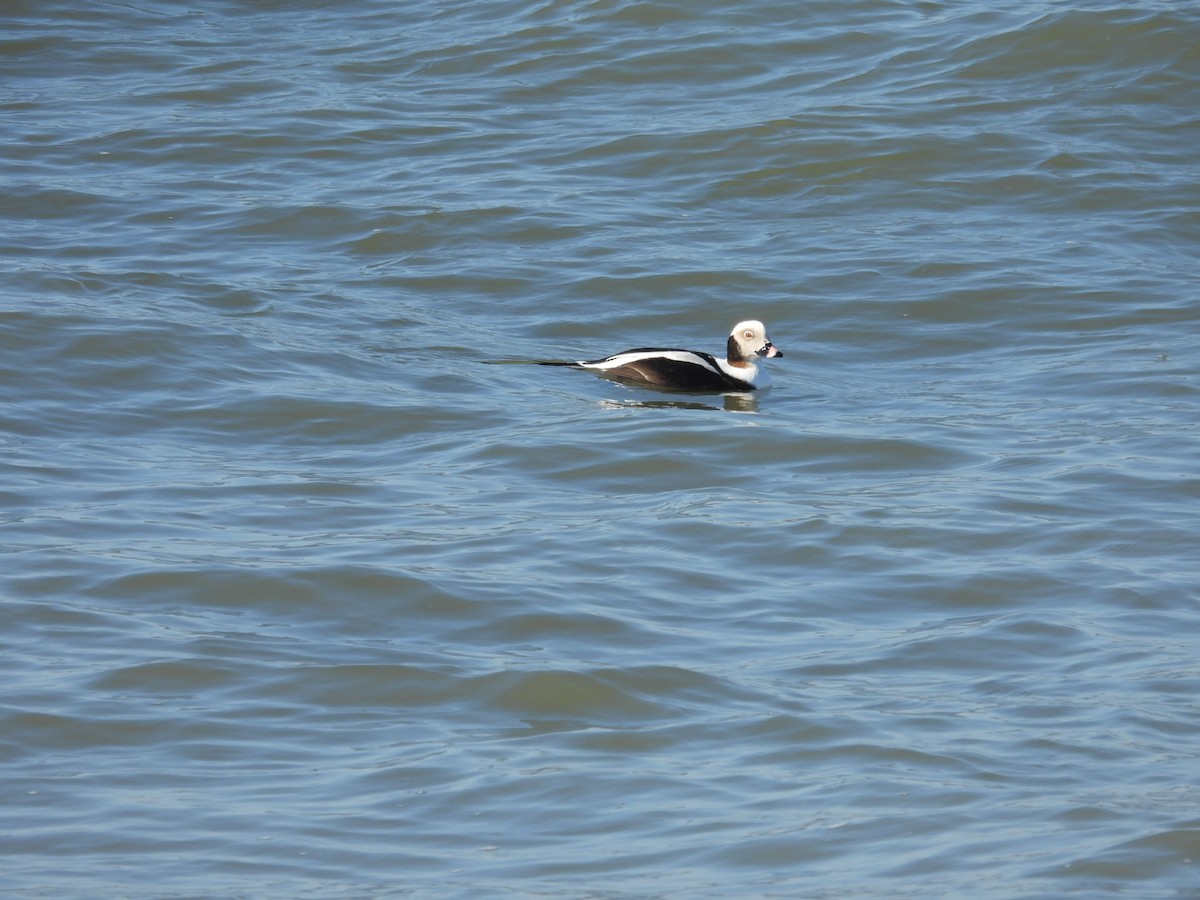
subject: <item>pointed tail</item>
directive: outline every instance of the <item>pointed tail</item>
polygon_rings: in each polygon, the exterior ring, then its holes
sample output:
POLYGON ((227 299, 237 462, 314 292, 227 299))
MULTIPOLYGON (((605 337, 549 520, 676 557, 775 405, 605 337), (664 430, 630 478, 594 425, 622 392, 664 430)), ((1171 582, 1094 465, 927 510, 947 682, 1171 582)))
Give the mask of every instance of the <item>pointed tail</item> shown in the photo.
POLYGON ((483 364, 498 365, 537 365, 571 367, 578 367, 579 363, 575 361, 561 360, 542 360, 520 359, 501 359, 497 360, 482 360, 483 364))

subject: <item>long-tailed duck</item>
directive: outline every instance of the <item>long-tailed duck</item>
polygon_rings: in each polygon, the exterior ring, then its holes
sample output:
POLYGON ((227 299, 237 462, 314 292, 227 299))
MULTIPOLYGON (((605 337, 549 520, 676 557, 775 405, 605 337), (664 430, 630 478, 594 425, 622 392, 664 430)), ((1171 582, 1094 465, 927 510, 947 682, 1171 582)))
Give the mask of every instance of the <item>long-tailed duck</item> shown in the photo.
POLYGON ((542 365, 564 366, 594 371, 603 376, 628 383, 650 385, 663 389, 690 392, 714 392, 751 391, 769 386, 771 379, 765 369, 757 365, 755 358, 782 357, 782 353, 770 342, 763 322, 748 320, 735 325, 728 339, 726 359, 720 359, 706 353, 679 349, 643 348, 628 350, 602 359, 590 361, 541 361, 542 365))

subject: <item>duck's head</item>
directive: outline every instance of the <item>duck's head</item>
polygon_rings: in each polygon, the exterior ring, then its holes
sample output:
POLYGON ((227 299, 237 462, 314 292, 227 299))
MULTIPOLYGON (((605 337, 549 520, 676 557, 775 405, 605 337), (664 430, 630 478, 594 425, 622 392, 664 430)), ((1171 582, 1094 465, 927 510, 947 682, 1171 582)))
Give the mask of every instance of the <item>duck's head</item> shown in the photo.
POLYGON ((732 330, 727 343, 727 359, 732 363, 748 361, 755 356, 765 358, 784 356, 770 341, 763 323, 756 320, 748 320, 738 323, 732 330))

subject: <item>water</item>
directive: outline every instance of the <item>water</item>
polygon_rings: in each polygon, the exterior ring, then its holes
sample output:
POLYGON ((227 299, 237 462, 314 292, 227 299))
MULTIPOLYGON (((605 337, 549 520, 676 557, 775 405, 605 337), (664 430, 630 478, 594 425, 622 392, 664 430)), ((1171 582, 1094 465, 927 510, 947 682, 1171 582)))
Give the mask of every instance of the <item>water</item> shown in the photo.
POLYGON ((1200 897, 1198 451, 1200 15, 1185 4, 755 3, 710 8, 692 3, 65 3, 5 5, 0 16, 0 337, 2 546, 0 883, 6 896, 1200 897), (731 324, 761 317, 786 358, 769 362, 776 386, 758 398, 683 396, 625 388, 581 372, 488 362, 600 355, 646 344, 719 350, 731 324))

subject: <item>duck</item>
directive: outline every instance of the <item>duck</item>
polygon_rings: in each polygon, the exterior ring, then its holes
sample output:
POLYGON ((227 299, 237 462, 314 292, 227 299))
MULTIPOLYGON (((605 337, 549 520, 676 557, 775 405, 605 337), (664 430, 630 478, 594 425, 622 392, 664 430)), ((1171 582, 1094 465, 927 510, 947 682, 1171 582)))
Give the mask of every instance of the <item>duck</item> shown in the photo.
POLYGON ((746 320, 735 325, 727 338, 726 355, 724 359, 699 351, 669 348, 640 348, 623 351, 601 359, 576 361, 539 361, 540 365, 560 366, 593 371, 604 377, 630 384, 653 387, 665 390, 701 393, 747 392, 767 388, 771 382, 770 374, 756 362, 761 358, 783 357, 783 353, 772 344, 762 321, 746 320))

